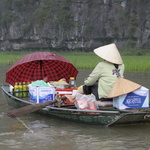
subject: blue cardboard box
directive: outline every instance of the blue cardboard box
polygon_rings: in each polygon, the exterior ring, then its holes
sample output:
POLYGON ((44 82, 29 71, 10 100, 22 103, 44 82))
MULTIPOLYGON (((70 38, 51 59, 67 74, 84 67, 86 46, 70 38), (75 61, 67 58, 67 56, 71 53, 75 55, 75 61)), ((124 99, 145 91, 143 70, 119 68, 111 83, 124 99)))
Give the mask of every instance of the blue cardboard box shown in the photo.
POLYGON ((30 102, 31 101, 35 103, 42 103, 47 101, 54 100, 55 94, 55 88, 53 87, 29 87, 30 98, 30 102))
POLYGON ((123 95, 113 98, 113 107, 115 107, 119 109, 127 109, 142 108, 149 108, 149 89, 146 88, 142 86, 142 87, 134 91, 127 94, 123 95))

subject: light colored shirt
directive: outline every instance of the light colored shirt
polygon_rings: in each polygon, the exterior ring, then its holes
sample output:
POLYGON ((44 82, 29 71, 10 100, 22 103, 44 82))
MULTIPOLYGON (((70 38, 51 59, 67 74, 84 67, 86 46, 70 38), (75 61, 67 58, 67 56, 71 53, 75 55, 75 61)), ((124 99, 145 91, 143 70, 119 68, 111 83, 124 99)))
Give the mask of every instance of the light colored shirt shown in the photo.
MULTIPOLYGON (((95 82, 98 81, 98 92, 99 98, 106 98, 110 92, 113 86, 117 79, 117 77, 116 73, 114 73, 115 68, 114 64, 110 63, 106 61, 104 61, 97 64, 97 65, 89 76, 84 82, 85 85, 90 86, 94 85, 95 82)), ((119 74, 120 72, 121 77, 123 77, 124 69, 124 64, 120 65, 118 65, 118 71, 120 68, 119 74)))

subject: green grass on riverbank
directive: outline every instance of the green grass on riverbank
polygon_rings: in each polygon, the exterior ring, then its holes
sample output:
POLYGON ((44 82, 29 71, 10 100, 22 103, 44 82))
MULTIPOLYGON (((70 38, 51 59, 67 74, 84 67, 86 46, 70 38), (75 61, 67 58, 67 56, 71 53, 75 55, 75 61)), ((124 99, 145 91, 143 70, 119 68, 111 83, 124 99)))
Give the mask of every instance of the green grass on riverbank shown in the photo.
MULTIPOLYGON (((64 57, 71 62, 72 62, 77 69, 92 69, 96 66, 98 62, 102 61, 101 59, 92 52, 52 52, 59 54, 64 57)), ((123 56, 122 55, 125 66, 125 71, 135 71, 150 72, 150 56, 123 56)), ((21 52, 0 52, 0 64, 7 65, 13 65, 14 63, 25 55, 26 55, 33 52, 29 51, 25 51, 21 52)))

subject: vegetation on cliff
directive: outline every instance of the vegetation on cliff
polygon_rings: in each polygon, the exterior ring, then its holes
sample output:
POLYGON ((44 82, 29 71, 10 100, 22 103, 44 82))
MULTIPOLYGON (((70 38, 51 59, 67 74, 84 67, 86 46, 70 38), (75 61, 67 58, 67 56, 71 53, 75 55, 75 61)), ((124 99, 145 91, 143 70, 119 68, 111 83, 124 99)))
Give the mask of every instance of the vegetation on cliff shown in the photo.
POLYGON ((119 48, 148 48, 150 45, 150 39, 149 41, 150 31, 149 17, 150 11, 150 1, 144 0, 76 0, 0 0, 0 28, 1 26, 0 35, 0 50, 5 50, 42 49, 69 50, 73 51, 78 50, 87 51, 91 51, 97 47, 115 42, 119 48))
MULTIPOLYGON (((53 22, 54 23, 59 24, 66 30, 68 30, 73 24, 73 17, 70 12, 70 0, 65 0, 61 1, 57 0, 0 0, 1 1, 4 3, 4 7, 5 9, 1 17, 2 18, 0 24, 2 26, 7 26, 12 25, 10 24, 18 18, 16 17, 21 17, 16 13, 20 12, 20 14, 25 13, 29 13, 26 24, 27 27, 25 28, 31 29, 32 27, 32 25, 36 25, 36 27, 43 27, 45 23, 49 22, 53 22), (55 13, 55 17, 51 16, 55 13), (27 11, 30 10, 30 12, 27 11), (36 8, 35 6, 36 3, 36 8)), ((22 28, 23 29, 26 27, 22 28)))

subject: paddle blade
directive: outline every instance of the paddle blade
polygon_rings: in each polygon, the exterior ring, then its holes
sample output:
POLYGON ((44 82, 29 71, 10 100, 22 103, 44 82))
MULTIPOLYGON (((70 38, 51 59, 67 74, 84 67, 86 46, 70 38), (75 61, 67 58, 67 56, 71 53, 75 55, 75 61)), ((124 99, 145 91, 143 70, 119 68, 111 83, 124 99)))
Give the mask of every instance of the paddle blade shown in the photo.
POLYGON ((53 104, 57 102, 56 100, 52 100, 54 101, 49 101, 42 103, 41 103, 30 105, 16 109, 10 111, 5 114, 8 115, 10 117, 14 118, 19 117, 26 114, 37 111, 49 105, 53 104))

